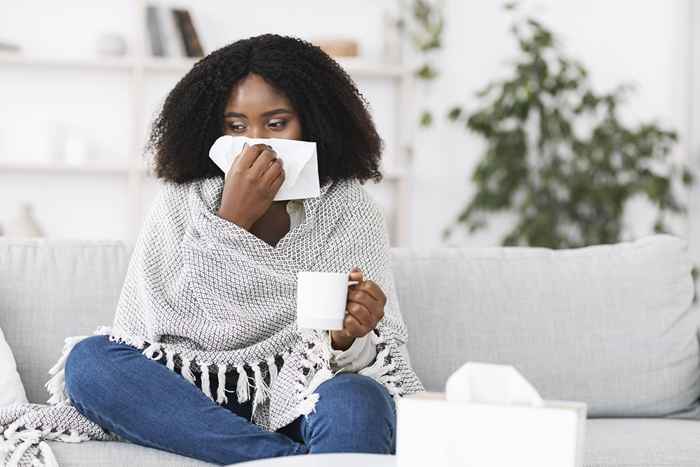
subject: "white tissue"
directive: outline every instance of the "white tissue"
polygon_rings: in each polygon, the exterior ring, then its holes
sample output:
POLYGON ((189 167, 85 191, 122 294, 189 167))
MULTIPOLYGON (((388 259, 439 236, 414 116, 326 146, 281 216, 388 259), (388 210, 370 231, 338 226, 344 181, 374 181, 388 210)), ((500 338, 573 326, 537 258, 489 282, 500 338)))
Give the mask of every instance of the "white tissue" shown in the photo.
POLYGON ((320 196, 316 142, 312 142, 277 138, 250 138, 242 136, 225 135, 218 138, 210 148, 209 156, 223 172, 227 174, 235 158, 241 151, 245 142, 250 145, 261 143, 271 145, 282 160, 285 178, 274 199, 275 201, 316 197, 320 196))
POLYGON ((446 401, 475 402, 480 402, 502 404, 513 404, 537 407, 543 406, 544 402, 534 387, 511 365, 504 365, 474 362, 467 362, 449 377, 446 384, 446 401))

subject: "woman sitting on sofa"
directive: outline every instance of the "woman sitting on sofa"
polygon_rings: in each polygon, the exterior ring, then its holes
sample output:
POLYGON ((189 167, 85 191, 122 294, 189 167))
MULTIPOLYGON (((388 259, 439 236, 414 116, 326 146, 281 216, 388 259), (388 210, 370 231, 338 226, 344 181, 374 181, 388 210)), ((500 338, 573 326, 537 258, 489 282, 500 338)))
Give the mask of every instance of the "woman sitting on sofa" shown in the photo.
POLYGON ((395 397, 424 389, 399 349, 407 335, 398 307, 389 265, 386 226, 380 210, 360 185, 369 179, 380 180, 379 164, 382 143, 360 93, 344 70, 319 48, 298 39, 265 34, 238 41, 209 54, 193 66, 168 95, 151 131, 150 146, 155 155, 155 173, 164 183, 138 238, 121 294, 111 335, 90 336, 73 346, 65 365, 65 388, 72 404, 87 418, 128 441, 215 463, 228 464, 260 458, 324 452, 394 453, 395 449, 395 397), (209 147, 222 135, 313 141, 317 144, 320 196, 301 200, 272 201, 286 177, 283 163, 269 144, 245 146, 225 177, 208 156, 209 147), (342 331, 306 333, 296 329, 294 303, 297 270, 343 270, 360 283, 350 286, 342 331))

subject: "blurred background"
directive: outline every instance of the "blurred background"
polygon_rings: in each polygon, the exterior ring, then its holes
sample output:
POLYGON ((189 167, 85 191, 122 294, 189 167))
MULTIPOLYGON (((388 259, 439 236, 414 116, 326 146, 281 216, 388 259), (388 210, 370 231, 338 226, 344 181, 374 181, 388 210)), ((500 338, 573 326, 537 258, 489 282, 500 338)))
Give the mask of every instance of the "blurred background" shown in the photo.
POLYGON ((383 163, 384 181, 365 185, 385 210, 394 246, 446 246, 531 245, 561 248, 629 240, 656 232, 668 232, 689 239, 696 263, 700 262, 700 189, 695 181, 700 161, 700 5, 691 0, 562 0, 506 2, 487 0, 378 0, 280 2, 184 1, 26 0, 0 4, 0 227, 2 235, 134 240, 159 182, 149 174, 149 155, 143 152, 149 126, 168 92, 200 56, 239 39, 266 32, 295 35, 321 46, 344 66, 365 96, 386 146, 383 163))

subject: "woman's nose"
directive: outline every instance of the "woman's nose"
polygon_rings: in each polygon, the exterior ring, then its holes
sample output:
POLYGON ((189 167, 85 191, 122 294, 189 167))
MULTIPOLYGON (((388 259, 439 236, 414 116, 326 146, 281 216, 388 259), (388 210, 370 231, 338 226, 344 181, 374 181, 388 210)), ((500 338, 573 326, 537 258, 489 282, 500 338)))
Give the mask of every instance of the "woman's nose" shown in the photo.
POLYGON ((268 130, 264 127, 249 127, 249 130, 247 136, 251 138, 267 138, 271 137, 268 130))

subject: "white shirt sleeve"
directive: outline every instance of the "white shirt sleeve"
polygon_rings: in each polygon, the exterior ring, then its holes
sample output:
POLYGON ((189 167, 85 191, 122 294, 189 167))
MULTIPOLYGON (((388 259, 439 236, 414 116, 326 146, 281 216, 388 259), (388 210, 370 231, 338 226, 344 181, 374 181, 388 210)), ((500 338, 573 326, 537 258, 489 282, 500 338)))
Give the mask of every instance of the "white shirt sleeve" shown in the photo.
MULTIPOLYGON (((370 365, 376 359, 376 343, 374 338, 375 334, 370 332, 366 335, 355 339, 349 348, 345 350, 337 350, 330 347, 332 352, 331 362, 335 367, 334 371, 341 372, 356 372, 370 365)), ((330 346, 330 331, 326 335, 330 346)))
POLYGON ((289 200, 285 206, 287 212, 290 218, 290 230, 296 228, 303 220, 304 216, 304 212, 303 203, 299 200, 289 200))

